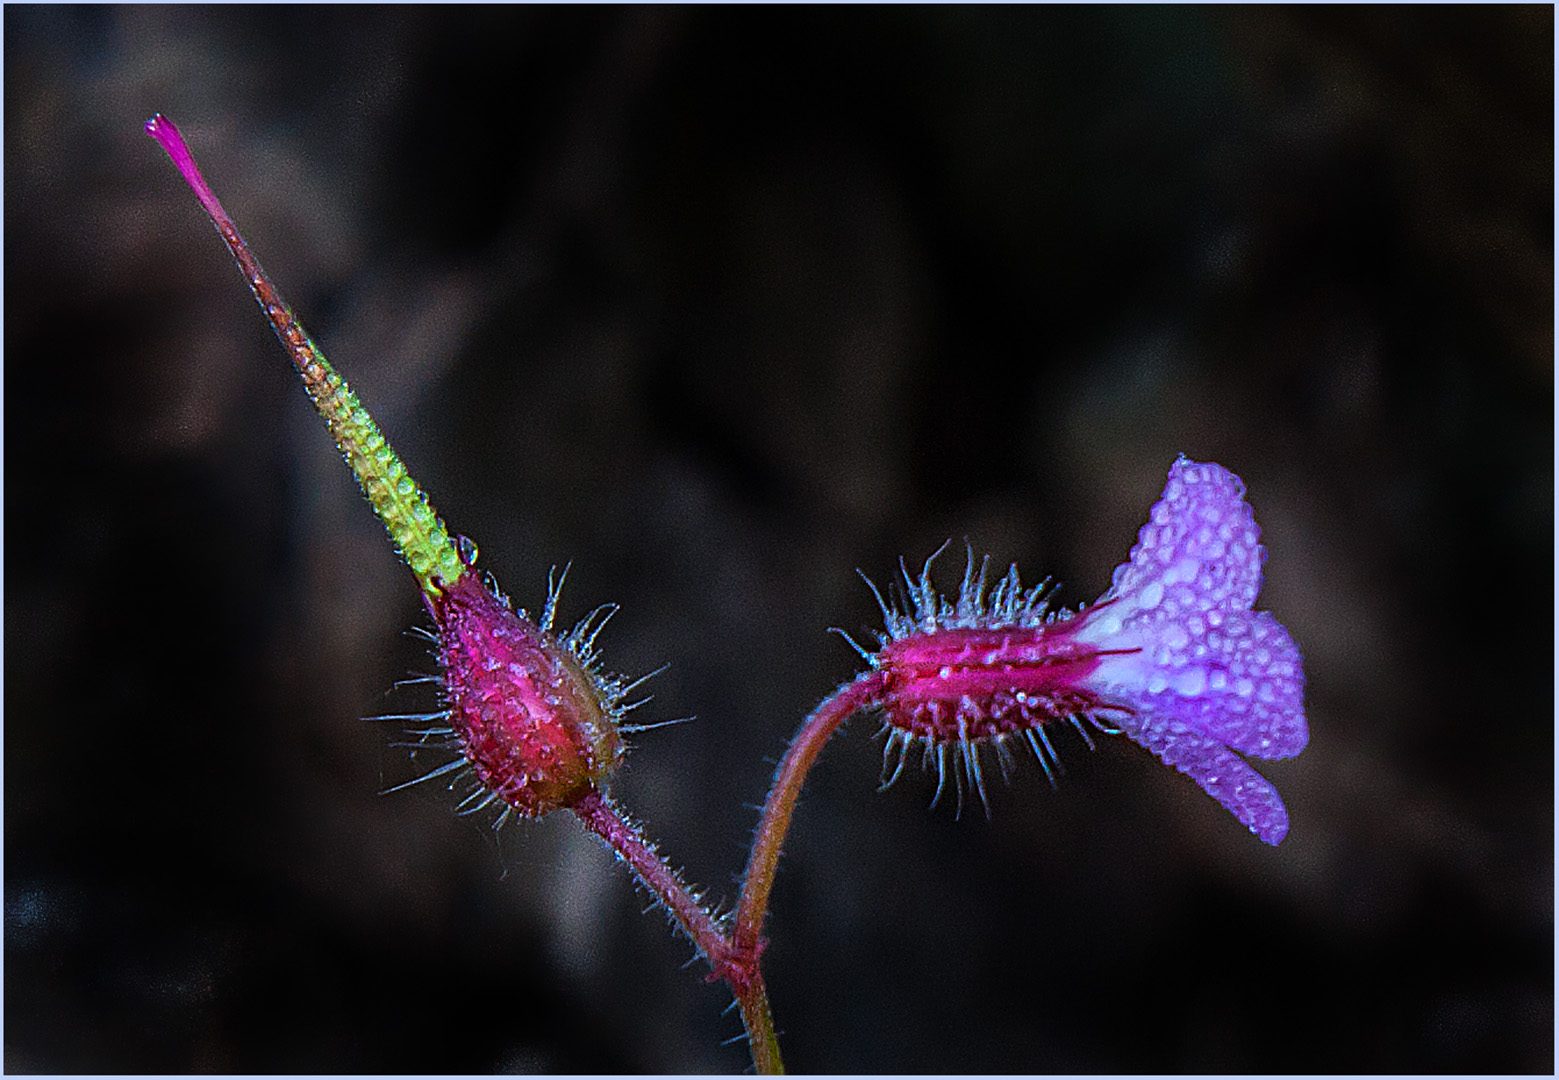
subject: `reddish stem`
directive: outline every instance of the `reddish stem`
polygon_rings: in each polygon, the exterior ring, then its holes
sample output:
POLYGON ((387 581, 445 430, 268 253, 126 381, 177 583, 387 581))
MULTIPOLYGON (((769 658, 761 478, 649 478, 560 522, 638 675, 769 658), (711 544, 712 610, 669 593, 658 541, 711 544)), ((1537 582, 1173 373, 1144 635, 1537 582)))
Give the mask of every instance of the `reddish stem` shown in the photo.
POLYGON ((782 760, 765 803, 756 832, 731 936, 727 935, 633 823, 626 819, 600 792, 592 790, 571 807, 587 828, 607 842, 632 868, 642 883, 663 903, 710 963, 714 975, 729 984, 741 1012, 755 1066, 760 1075, 784 1072, 760 966, 761 932, 782 847, 804 780, 829 738, 851 715, 880 701, 887 676, 873 670, 844 685, 823 701, 804 722, 782 760))
POLYGON ((666 907, 678 925, 694 942, 718 974, 725 978, 721 968, 729 962, 730 943, 713 918, 637 827, 597 790, 592 789, 570 807, 587 827, 604 840, 627 862, 641 881, 666 907))
POLYGON ((886 679, 882 671, 870 671, 839 688, 815 709, 802 725, 781 762, 760 817, 734 921, 733 948, 740 962, 749 964, 756 973, 762 943, 761 932, 780 854, 804 779, 829 738, 849 716, 880 701, 886 679))
POLYGON ((766 1075, 784 1073, 764 983, 756 965, 756 954, 740 955, 709 913, 632 822, 598 791, 593 789, 570 807, 589 830, 605 840, 631 867, 639 879, 667 908, 678 925, 694 942, 711 965, 714 975, 729 984, 738 1004, 747 1033, 756 1071, 766 1075))

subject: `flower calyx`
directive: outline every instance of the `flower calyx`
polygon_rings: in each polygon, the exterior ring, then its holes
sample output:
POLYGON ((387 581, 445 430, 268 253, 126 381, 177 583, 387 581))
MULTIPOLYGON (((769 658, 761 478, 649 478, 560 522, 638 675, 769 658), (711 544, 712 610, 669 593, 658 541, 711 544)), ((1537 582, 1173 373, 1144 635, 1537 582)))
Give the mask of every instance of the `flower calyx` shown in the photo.
POLYGON ((561 639, 551 631, 552 618, 561 582, 551 588, 540 625, 518 612, 469 567, 475 556, 474 545, 460 545, 467 571, 425 599, 437 624, 445 708, 444 718, 476 779, 487 794, 473 810, 499 800, 520 817, 538 817, 576 804, 584 795, 601 789, 619 764, 624 750, 619 730, 623 684, 599 672, 593 650, 594 639, 615 607, 599 608, 561 639))

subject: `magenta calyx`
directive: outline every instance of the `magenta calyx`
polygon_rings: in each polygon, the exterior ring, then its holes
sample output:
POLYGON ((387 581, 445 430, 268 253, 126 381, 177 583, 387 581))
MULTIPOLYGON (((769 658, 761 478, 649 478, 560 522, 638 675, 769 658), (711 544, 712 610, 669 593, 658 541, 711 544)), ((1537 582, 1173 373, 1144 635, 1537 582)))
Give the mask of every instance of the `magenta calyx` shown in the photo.
POLYGON ((576 805, 583 796, 602 787, 624 754, 618 724, 622 713, 620 681, 598 672, 592 644, 604 621, 602 608, 561 639, 550 629, 558 587, 553 588, 540 626, 517 612, 470 570, 425 601, 437 624, 445 708, 442 716, 484 793, 472 811, 501 800, 508 811, 529 818, 576 805))

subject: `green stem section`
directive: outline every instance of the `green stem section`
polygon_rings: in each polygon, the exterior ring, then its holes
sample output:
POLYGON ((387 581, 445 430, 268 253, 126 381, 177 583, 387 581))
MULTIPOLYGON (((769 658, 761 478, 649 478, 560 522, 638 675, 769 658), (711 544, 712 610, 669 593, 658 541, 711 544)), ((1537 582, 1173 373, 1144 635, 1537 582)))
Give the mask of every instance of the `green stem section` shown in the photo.
POLYGON ((364 492, 426 594, 436 596, 441 583, 453 583, 466 571, 448 531, 358 398, 311 339, 247 245, 202 176, 175 124, 158 114, 146 123, 146 131, 160 143, 200 200, 243 273, 263 311, 293 361, 309 395, 364 492))
POLYGON ((779 1075, 785 1072, 765 986, 761 974, 755 968, 750 980, 742 987, 732 986, 747 1034, 755 1071, 760 1075, 779 1075))

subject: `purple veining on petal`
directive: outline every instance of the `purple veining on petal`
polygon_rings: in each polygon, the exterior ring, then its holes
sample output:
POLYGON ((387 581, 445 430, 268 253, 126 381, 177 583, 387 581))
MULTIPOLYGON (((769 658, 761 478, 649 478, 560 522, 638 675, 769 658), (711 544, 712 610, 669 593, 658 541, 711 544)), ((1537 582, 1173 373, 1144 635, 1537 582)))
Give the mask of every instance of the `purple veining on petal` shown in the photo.
POLYGON ((1163 497, 1153 508, 1126 563, 1116 568, 1111 588, 1083 618, 1076 640, 1101 648, 1134 650, 1105 658, 1087 681, 1098 694, 1137 711, 1122 727, 1133 738, 1194 779, 1269 843, 1276 843, 1287 830, 1287 816, 1276 790, 1225 747, 1268 760, 1299 754, 1309 738, 1303 707, 1302 657, 1288 632, 1270 613, 1250 611, 1261 586, 1265 552, 1240 479, 1219 465, 1193 463, 1182 456, 1172 467, 1163 497))
POLYGON ((1300 653, 1288 633, 1268 612, 1221 612, 1216 610, 1152 622, 1129 620, 1111 644, 1133 643, 1141 652, 1103 659, 1095 678, 1131 707, 1176 716, 1182 723, 1246 754, 1269 760, 1291 757, 1302 751, 1309 737, 1303 711, 1303 678, 1300 653))
MULTIPOLYGON (((1300 653, 1285 628, 1268 612, 1233 612, 1204 634, 1207 655, 1190 659, 1187 670, 1205 672, 1205 692, 1170 703, 1170 711, 1217 740, 1245 754, 1264 759, 1278 759, 1296 756, 1307 743, 1308 733, 1303 712, 1303 678, 1300 653)), ((1183 631, 1171 624, 1163 632, 1174 641, 1183 631)), ((1170 657, 1171 664, 1179 660, 1183 652, 1170 657)))

